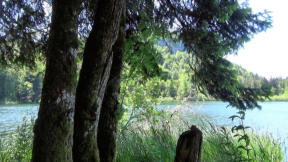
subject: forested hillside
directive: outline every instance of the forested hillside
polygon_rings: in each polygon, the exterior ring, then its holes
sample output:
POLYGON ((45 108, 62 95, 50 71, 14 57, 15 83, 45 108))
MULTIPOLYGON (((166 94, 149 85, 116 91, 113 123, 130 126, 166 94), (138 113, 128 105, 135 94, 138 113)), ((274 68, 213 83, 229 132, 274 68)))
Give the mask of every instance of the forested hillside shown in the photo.
POLYGON ((275 95, 279 95, 284 94, 287 90, 288 92, 288 78, 284 79, 280 78, 272 78, 268 80, 265 78, 252 73, 237 65, 234 65, 239 75, 238 76, 238 80, 242 83, 250 87, 255 88, 260 88, 263 83, 267 83, 271 86, 271 90, 274 96, 275 95))
MULTIPOLYGON (((192 77, 193 73, 189 65, 191 59, 187 53, 182 51, 176 51, 182 48, 180 43, 172 46, 174 47, 165 46, 165 44, 161 44, 162 47, 157 47, 160 54, 160 64, 162 71, 161 77, 147 79, 146 81, 140 81, 134 78, 134 85, 127 85, 123 84, 122 86, 134 86, 139 83, 150 88, 153 92, 153 97, 160 98, 160 97, 164 100, 172 101, 189 100, 213 100, 213 98, 200 93, 194 85, 193 86, 192 77)), ((44 69, 44 64, 39 61, 34 69, 15 67, 17 66, 9 67, 1 67, 0 72, 0 104, 15 103, 38 103, 40 99, 42 84, 44 69)), ((280 78, 273 78, 269 80, 265 78, 252 73, 237 65, 234 65, 234 69, 238 72, 238 79, 240 82, 248 87, 255 88, 260 88, 264 83, 268 83, 274 96, 270 97, 274 100, 288 100, 288 78, 284 79, 280 78)))
POLYGON ((38 62, 36 67, 34 69, 26 68, 22 67, 22 68, 16 66, 4 67, 0 67, 0 104, 5 104, 26 103, 39 103, 40 98, 41 94, 43 75, 44 71, 44 67, 43 63, 38 62))
MULTIPOLYGON (((178 52, 173 53, 174 49, 168 48, 162 50, 163 63, 161 62, 162 69, 168 74, 167 80, 161 80, 160 84, 161 90, 161 97, 171 97, 176 98, 181 100, 185 98, 191 100, 200 99, 209 100, 213 98, 205 96, 202 93, 198 92, 196 87, 193 84, 191 77, 193 73, 188 63, 192 60, 186 52, 176 51, 178 52)), ((234 63, 234 69, 237 71, 238 75, 237 79, 244 85, 251 88, 260 88, 265 84, 271 85, 271 90, 273 94, 272 99, 278 100, 278 96, 282 96, 282 100, 286 100, 283 95, 287 94, 288 90, 288 78, 284 79, 280 78, 273 78, 268 80, 265 78, 252 73, 239 66, 234 63)), ((177 44, 177 49, 179 46, 177 44)))

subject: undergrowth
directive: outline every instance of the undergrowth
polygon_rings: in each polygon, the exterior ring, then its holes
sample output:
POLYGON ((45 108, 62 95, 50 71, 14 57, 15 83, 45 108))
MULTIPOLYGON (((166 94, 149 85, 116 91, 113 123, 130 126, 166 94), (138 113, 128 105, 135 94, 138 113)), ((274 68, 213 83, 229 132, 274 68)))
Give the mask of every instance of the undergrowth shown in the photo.
POLYGON ((247 152, 239 147, 242 141, 240 141, 240 144, 238 139, 234 137, 235 134, 229 128, 217 126, 209 122, 209 119, 206 119, 197 115, 190 115, 189 121, 185 115, 186 114, 176 115, 174 114, 170 116, 168 121, 167 118, 163 118, 157 123, 146 121, 132 123, 123 129, 120 128, 118 134, 117 162, 170 162, 174 161, 177 141, 180 134, 190 128, 192 124, 197 126, 203 133, 204 138, 201 156, 201 161, 206 162, 238 162, 242 161, 261 162, 282 162, 284 154, 281 148, 281 142, 276 140, 269 134, 260 135, 254 132, 247 132, 250 140, 250 149, 248 156, 247 152))
MULTIPOLYGON (((242 161, 238 159, 246 159, 246 153, 237 147, 239 144, 237 139, 233 137, 234 134, 227 128, 217 126, 196 115, 190 117, 194 120, 189 120, 184 116, 172 114, 167 118, 162 117, 157 123, 144 120, 140 122, 134 121, 123 127, 123 125, 119 125, 117 144, 117 153, 116 162, 170 162, 174 161, 175 152, 177 140, 180 134, 189 128, 192 124, 196 125, 203 132, 204 138, 202 152, 202 161, 207 162, 225 162, 242 161)), ((33 126, 33 120, 29 120, 25 117, 22 124, 13 132, 9 135, 5 137, 1 136, 0 145, 0 162, 26 162, 30 161, 32 152, 33 126)), ((281 151, 281 144, 279 141, 275 140, 269 135, 260 135, 251 132, 249 133, 250 141, 250 145, 252 149, 250 152, 250 161, 257 162, 273 162, 271 161, 279 162, 283 161, 283 151, 281 151)))

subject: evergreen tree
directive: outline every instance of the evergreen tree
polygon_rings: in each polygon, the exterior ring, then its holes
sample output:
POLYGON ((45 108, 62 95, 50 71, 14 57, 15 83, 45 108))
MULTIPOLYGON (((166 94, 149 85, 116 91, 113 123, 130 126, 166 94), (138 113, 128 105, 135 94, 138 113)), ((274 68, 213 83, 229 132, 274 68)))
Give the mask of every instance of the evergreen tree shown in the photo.
MULTIPOLYGON (((73 156, 74 161, 98 161, 98 147, 96 142, 99 117, 102 107, 106 107, 110 111, 103 111, 103 115, 111 119, 101 124, 108 125, 112 124, 114 129, 116 118, 114 114, 117 110, 117 101, 108 106, 103 106, 102 101, 105 96, 111 96, 118 92, 119 81, 113 90, 106 90, 106 86, 109 79, 114 58, 112 51, 118 36, 121 11, 126 5, 126 38, 125 47, 130 47, 127 53, 128 59, 125 55, 123 61, 132 67, 143 76, 150 77, 160 75, 161 71, 158 64, 160 60, 152 45, 160 37, 168 38, 183 42, 185 49, 194 57, 193 68, 194 74, 192 79, 197 88, 203 92, 211 95, 217 99, 223 100, 240 109, 259 107, 256 101, 265 98, 269 93, 267 89, 258 89, 248 88, 238 82, 236 72, 232 67, 231 63, 223 57, 228 54, 236 51, 255 34, 265 30, 272 25, 268 13, 253 13, 247 5, 242 5, 234 0, 157 0, 127 0, 126 4, 121 0, 111 0, 85 1, 81 4, 79 0, 66 1, 52 0, 52 18, 50 27, 44 8, 43 0, 33 3, 27 0, 13 1, 1 1, 0 32, 1 57, 2 64, 17 63, 34 63, 36 54, 45 51, 46 67, 39 113, 34 130, 35 134, 32 161, 72 161, 71 155, 74 101, 76 82, 76 60, 78 48, 78 35, 83 39, 87 38, 83 55, 83 62, 76 94, 76 101, 73 156), (49 39, 47 40, 47 31, 49 31, 49 39)), ((171 96, 177 96, 177 91, 172 86, 179 83, 172 81, 169 86, 171 96)), ((110 157, 106 159, 114 159, 113 149, 108 149, 110 157)), ((106 145, 113 148, 114 142, 107 141, 106 145)), ((171 78, 178 79, 180 74, 174 73, 171 78)), ((116 74, 116 80, 119 80, 120 75, 116 74)), ((175 62, 172 66, 178 66, 175 62)), ((26 84, 26 88, 32 87, 26 84)), ((109 130, 111 134, 114 130, 109 130)))

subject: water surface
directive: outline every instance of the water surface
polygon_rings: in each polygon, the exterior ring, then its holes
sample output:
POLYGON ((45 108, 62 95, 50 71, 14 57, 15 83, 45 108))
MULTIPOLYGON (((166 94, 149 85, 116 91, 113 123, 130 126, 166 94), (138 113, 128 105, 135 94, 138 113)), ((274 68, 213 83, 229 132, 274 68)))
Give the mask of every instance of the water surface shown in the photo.
MULTIPOLYGON (((288 102, 264 102, 260 103, 262 110, 256 109, 252 110, 248 110, 246 114, 246 118, 243 124, 250 126, 255 129, 264 132, 272 133, 275 137, 288 138, 288 102)), ((237 110, 235 108, 227 107, 228 104, 223 102, 196 102, 181 105, 181 109, 184 111, 188 110, 197 113, 203 114, 208 116, 213 119, 216 124, 223 125, 232 125, 233 123, 229 117, 236 114, 237 110)), ((13 106, 0 106, 0 133, 12 131, 22 122, 24 116, 31 117, 31 116, 36 117, 38 110, 38 105, 15 105, 13 106)), ((175 108, 175 105, 161 105, 160 108, 175 108)), ((189 119, 189 113, 187 113, 188 117, 189 119)))
MULTIPOLYGON (((272 134, 275 138, 279 137, 288 139, 288 102, 263 102, 259 104, 263 107, 260 109, 247 110, 246 117, 244 121, 244 125, 250 126, 256 131, 262 133, 267 133, 272 134)), ((196 103, 188 103, 181 105, 181 109, 182 107, 184 112, 188 110, 190 112, 203 114, 214 120, 212 121, 218 125, 232 126, 240 123, 237 120, 233 122, 229 117, 237 114, 237 109, 231 107, 227 107, 229 104, 222 102, 198 102, 196 103)), ((161 108, 167 108, 171 109, 175 108, 175 105, 161 105, 161 108)), ((187 117, 189 118, 189 113, 187 113, 187 117)))
POLYGON ((1 105, 0 108, 0 134, 7 133, 12 131, 16 129, 18 125, 20 125, 24 119, 22 118, 26 116, 29 120, 32 116, 33 117, 35 118, 38 112, 38 105, 9 105, 5 106, 1 105))

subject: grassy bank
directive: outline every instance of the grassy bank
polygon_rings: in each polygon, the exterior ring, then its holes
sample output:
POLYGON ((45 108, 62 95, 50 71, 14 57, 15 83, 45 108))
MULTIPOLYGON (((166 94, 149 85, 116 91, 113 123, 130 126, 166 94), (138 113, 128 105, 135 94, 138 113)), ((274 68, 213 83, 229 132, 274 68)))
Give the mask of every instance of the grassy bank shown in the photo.
POLYGON ((160 104, 165 105, 174 105, 184 102, 197 102, 201 101, 199 102, 206 101, 218 101, 216 100, 211 97, 207 97, 203 95, 204 96, 200 96, 196 98, 187 98, 181 99, 170 97, 162 97, 158 98, 158 99, 160 103, 160 104))
POLYGON ((203 133, 204 137, 202 152, 202 161, 207 162, 232 162, 247 161, 248 157, 252 162, 268 162, 275 161, 279 162, 283 161, 284 154, 281 148, 281 142, 274 139, 268 134, 262 135, 250 132, 249 135, 250 138, 249 155, 243 149, 239 148, 239 143, 237 138, 233 137, 236 134, 231 132, 229 128, 216 126, 206 120, 201 117, 197 116, 191 121, 182 121, 183 117, 174 116, 174 119, 166 120, 161 120, 161 122, 157 124, 147 122, 131 124, 128 129, 119 130, 118 136, 118 146, 117 150, 118 152, 116 162, 144 162, 148 161, 155 162, 170 162, 174 161, 177 140, 180 134, 186 130, 188 130, 192 123, 197 125, 203 133))
MULTIPOLYGON (((159 100, 161 105, 176 105, 183 102, 197 102, 202 101, 200 102, 204 101, 202 102, 209 101, 218 101, 212 98, 200 98, 202 99, 197 98, 193 99, 194 98, 185 99, 181 100, 176 98, 168 97, 161 97, 157 100, 159 100)), ((279 101, 288 102, 288 91, 287 93, 283 93, 285 94, 271 96, 269 100, 268 99, 264 101, 279 101)))
POLYGON ((15 132, 11 132, 9 135, 5 135, 5 136, 0 134, 0 161, 3 162, 30 162, 32 153, 32 146, 33 132, 34 120, 33 119, 27 120, 29 119, 25 118, 24 117, 22 125, 18 126, 15 132))
POLYGON ((288 101, 288 91, 285 91, 285 93, 278 95, 272 96, 271 99, 273 101, 288 101))
MULTIPOLYGON (((226 128, 216 126, 202 119, 201 117, 197 116, 190 121, 183 121, 181 116, 173 115, 169 120, 162 118, 158 123, 153 123, 146 121, 130 123, 127 127, 119 126, 118 135, 118 139, 117 156, 116 161, 119 162, 163 162, 170 162, 174 161, 175 152, 177 139, 181 133, 189 128, 192 124, 196 124, 202 131, 204 135, 204 139, 202 153, 202 161, 208 162, 215 161, 223 162, 227 161, 232 162, 247 159, 247 154, 241 149, 237 148, 239 144, 237 139, 233 137, 234 134, 226 128)), ((22 125, 18 127, 16 131, 5 138, 1 137, 0 146, 0 162, 6 162, 14 161, 27 162, 30 160, 32 151, 32 143, 33 133, 32 129, 33 125, 33 121, 25 119, 22 125)), ((254 133, 250 133, 250 140, 251 150, 249 154, 251 160, 256 162, 275 161, 279 162, 283 160, 283 152, 281 151, 280 142, 275 140, 270 135, 258 135, 254 133)))

